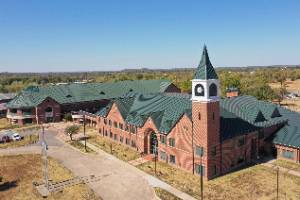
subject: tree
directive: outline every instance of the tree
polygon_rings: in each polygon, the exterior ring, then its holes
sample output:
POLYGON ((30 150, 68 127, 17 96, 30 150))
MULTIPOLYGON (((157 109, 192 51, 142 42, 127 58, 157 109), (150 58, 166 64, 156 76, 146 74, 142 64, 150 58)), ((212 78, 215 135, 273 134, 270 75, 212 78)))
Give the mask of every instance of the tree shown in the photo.
POLYGON ((74 136, 72 135, 78 134, 80 127, 77 125, 69 125, 71 126, 67 126, 65 129, 65 134, 69 136, 72 142, 73 139, 72 137, 74 136))
POLYGON ((67 113, 64 115, 64 119, 67 121, 72 121, 73 120, 72 117, 71 113, 67 113))

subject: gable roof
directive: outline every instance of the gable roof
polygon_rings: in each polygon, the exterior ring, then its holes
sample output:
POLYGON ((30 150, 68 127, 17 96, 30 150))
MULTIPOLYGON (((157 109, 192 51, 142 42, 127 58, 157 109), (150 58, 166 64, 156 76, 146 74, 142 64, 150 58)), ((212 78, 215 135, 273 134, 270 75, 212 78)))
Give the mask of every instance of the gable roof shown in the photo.
POLYGON ((213 66, 210 61, 207 50, 207 48, 204 44, 203 52, 202 55, 201 60, 196 70, 195 77, 194 75, 194 79, 200 79, 204 80, 213 79, 218 79, 217 73, 215 71, 213 66))
POLYGON ((165 92, 168 87, 172 84, 170 81, 164 80, 138 80, 134 81, 123 81, 112 83, 92 83, 78 84, 74 83, 70 84, 49 86, 44 87, 40 86, 32 86, 28 87, 20 92, 13 100, 8 103, 8 108, 36 107, 38 105, 45 99, 49 97, 61 104, 66 104, 79 102, 92 101, 104 99, 110 99, 119 97, 125 94, 134 92, 145 93, 156 93, 165 92))

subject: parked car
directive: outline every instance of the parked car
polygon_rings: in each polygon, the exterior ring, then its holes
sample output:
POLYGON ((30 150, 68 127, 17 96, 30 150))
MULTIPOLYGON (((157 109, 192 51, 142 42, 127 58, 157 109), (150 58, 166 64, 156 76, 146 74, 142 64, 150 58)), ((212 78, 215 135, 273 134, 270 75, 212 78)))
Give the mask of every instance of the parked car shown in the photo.
POLYGON ((14 133, 12 137, 13 140, 16 141, 20 141, 22 138, 18 133, 14 133))
POLYGON ((0 133, 0 142, 3 143, 13 141, 21 141, 19 140, 23 139, 23 137, 21 137, 18 133, 11 130, 6 130, 8 131, 4 131, 0 133))

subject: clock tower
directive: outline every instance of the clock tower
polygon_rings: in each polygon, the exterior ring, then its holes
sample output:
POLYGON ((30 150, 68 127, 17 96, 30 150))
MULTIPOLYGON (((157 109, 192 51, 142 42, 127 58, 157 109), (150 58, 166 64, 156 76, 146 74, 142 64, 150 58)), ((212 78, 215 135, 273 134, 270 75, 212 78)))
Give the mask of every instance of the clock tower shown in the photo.
POLYGON ((220 93, 220 85, 218 77, 210 61, 206 46, 204 46, 201 60, 196 70, 194 78, 192 81, 192 113, 193 127, 194 169, 196 173, 202 173, 204 177, 208 180, 220 174, 221 173, 220 150, 220 109, 219 105, 220 93))

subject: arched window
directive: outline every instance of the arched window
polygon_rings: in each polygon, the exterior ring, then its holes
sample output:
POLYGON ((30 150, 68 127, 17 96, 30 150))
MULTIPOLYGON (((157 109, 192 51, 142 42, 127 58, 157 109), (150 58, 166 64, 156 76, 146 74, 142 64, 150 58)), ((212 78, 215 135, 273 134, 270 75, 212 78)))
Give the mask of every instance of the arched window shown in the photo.
POLYGON ((52 107, 47 107, 45 110, 45 112, 52 112, 53 111, 52 107))
POLYGON ((217 88, 216 84, 212 83, 209 87, 209 94, 210 98, 212 96, 217 96, 217 88))

